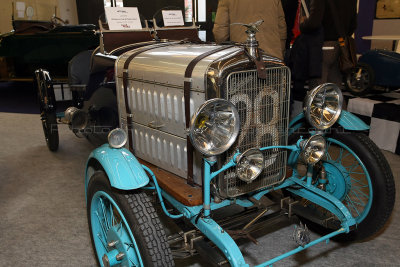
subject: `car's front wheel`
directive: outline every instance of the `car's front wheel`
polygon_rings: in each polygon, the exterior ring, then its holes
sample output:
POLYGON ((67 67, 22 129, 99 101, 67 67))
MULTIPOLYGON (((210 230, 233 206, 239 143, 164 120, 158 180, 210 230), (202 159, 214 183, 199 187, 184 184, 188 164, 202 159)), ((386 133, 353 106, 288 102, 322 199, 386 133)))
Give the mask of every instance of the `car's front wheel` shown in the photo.
POLYGON ((357 223, 357 229, 345 236, 347 240, 359 240, 366 239, 373 235, 381 229, 389 218, 393 209, 395 197, 395 187, 393 175, 389 165, 386 159, 378 147, 365 135, 361 133, 353 133, 343 132, 333 134, 327 138, 327 151, 326 158, 323 163, 327 173, 328 183, 326 187, 326 191, 332 194, 342 201, 355 219, 357 223))
MULTIPOLYGON (((385 224, 389 218, 393 209, 395 197, 395 187, 393 175, 389 165, 379 148, 365 135, 361 133, 356 133, 333 131, 333 133, 326 136, 326 141, 327 145, 325 158, 323 159, 322 164, 326 172, 326 184, 319 184, 321 188, 338 199, 344 204, 355 220, 357 224, 356 229, 345 235, 340 235, 336 239, 342 241, 349 241, 366 239, 377 233, 385 224)), ((324 227, 317 225, 306 219, 310 227, 324 234, 340 226, 340 222, 331 213, 315 204, 305 200, 301 200, 304 206, 308 208, 308 214, 311 214, 321 222, 325 222, 324 227)), ((320 178, 318 173, 314 173, 314 179, 316 182, 320 178)))
POLYGON ((112 189, 104 172, 98 171, 91 177, 88 187, 87 195, 88 199, 87 208, 89 226, 93 245, 98 263, 102 266, 175 266, 170 249, 166 240, 165 232, 155 211, 147 195, 141 191, 125 193, 112 189))

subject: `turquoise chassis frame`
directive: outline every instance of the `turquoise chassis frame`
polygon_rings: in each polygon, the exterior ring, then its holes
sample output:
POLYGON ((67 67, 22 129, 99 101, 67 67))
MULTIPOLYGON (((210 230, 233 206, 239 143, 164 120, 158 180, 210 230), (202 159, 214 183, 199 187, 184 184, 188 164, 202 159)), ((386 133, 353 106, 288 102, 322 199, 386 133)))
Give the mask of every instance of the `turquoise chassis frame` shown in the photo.
MULTIPOLYGON (((85 179, 85 192, 90 178, 90 167, 94 160, 101 164, 109 179, 112 187, 124 190, 131 190, 142 188, 156 191, 165 214, 171 218, 176 219, 184 216, 222 251, 232 266, 248 266, 237 244, 226 231, 222 228, 209 216, 212 210, 216 210, 220 208, 235 204, 245 207, 250 207, 254 205, 251 201, 245 198, 237 198, 233 200, 224 200, 218 204, 214 202, 210 192, 210 183, 217 175, 226 170, 236 166, 235 160, 240 153, 235 154, 231 161, 215 172, 211 172, 211 168, 216 162, 211 159, 204 159, 203 205, 195 206, 185 206, 159 187, 155 175, 147 166, 141 165, 130 151, 124 148, 114 149, 105 144, 92 152, 87 163, 85 179), (182 214, 173 215, 168 212, 163 201, 164 198, 182 214), (200 213, 204 213, 202 217, 198 218, 200 213)), ((295 185, 297 188, 287 188, 290 192, 306 199, 328 210, 337 216, 341 223, 341 228, 317 239, 304 246, 299 247, 263 263, 256 267, 271 266, 276 262, 319 243, 323 241, 328 242, 330 238, 343 233, 347 233, 356 227, 356 221, 343 203, 332 195, 312 185, 312 176, 300 177, 294 168, 292 176, 285 179, 280 185, 256 191, 251 197, 257 200, 269 192, 295 185)), ((344 112, 338 122, 345 130, 366 131, 369 127, 353 114, 344 112)), ((280 148, 291 150, 288 160, 288 166, 295 166, 301 150, 299 146, 301 138, 296 145, 284 146, 272 146, 261 148, 261 150, 280 148)), ((304 116, 300 114, 288 125, 292 129, 299 129, 304 123, 304 116)))

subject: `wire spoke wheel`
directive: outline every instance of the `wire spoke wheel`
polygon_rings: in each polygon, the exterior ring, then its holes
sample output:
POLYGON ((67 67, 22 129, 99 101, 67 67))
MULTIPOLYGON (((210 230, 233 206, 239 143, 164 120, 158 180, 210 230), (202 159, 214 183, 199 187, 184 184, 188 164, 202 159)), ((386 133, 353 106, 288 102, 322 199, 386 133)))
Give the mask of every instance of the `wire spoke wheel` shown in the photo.
POLYGON ((108 261, 110 266, 117 264, 128 266, 143 266, 143 265, 137 245, 127 222, 121 211, 112 198, 106 193, 102 191, 97 191, 92 199, 91 206, 91 217, 92 229, 94 237, 94 241, 99 260, 103 264, 108 261))
POLYGON ((91 235, 92 243, 98 262, 100 266, 136 266, 155 267, 174 266, 174 263, 164 230, 156 212, 148 196, 143 192, 139 190, 133 191, 121 191, 111 188, 107 175, 102 171, 96 171, 90 179, 87 189, 87 195, 88 199, 87 208, 88 222, 91 235))
POLYGON ((328 137, 327 142, 326 159, 323 164, 326 170, 328 179, 328 183, 325 190, 335 196, 342 201, 355 219, 357 223, 360 223, 367 215, 371 207, 373 194, 370 176, 366 167, 360 159, 349 147, 335 139, 329 138, 328 137))
MULTIPOLYGON (((334 129, 331 134, 326 134, 326 153, 322 162, 325 169, 327 182, 323 184, 319 184, 320 173, 317 170, 313 175, 314 185, 330 194, 342 202, 350 212, 357 224, 356 229, 345 235, 339 235, 333 239, 340 241, 346 241, 363 240, 371 237, 381 230, 389 218, 393 209, 395 197, 395 188, 394 179, 389 164, 380 150, 365 134, 354 132, 345 132, 334 129)), ((339 228, 341 224, 338 218, 330 212, 320 206, 305 199, 299 199, 304 208, 308 210, 303 218, 307 223, 310 228, 322 234, 326 234, 335 229, 339 228)), ((298 164, 297 168, 300 174, 307 169, 304 165, 298 164)), ((297 136, 292 136, 292 141, 296 140, 297 136)))

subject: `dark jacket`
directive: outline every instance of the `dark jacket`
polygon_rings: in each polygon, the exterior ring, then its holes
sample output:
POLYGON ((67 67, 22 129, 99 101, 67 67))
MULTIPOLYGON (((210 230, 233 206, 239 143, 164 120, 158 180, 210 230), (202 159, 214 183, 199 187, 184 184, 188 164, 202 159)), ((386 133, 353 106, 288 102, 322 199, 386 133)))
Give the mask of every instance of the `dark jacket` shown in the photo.
MULTIPOLYGON (((310 14, 309 18, 305 18, 303 22, 301 23, 300 24, 300 29, 301 33, 312 33, 320 28, 322 24, 324 15, 325 7, 325 0, 310 0, 306 2, 310 14)), ((300 10, 302 11, 301 16, 305 17, 305 15, 303 9, 300 10)))
POLYGON ((297 11, 298 5, 298 0, 281 0, 282 4, 282 7, 285 15, 285 19, 287 28, 287 30, 286 49, 288 49, 293 38, 293 34, 292 29, 293 29, 297 11))
MULTIPOLYGON (((336 7, 338 20, 342 25, 347 36, 351 36, 354 32, 357 26, 357 0, 326 0, 328 1, 332 1, 336 7)), ((332 11, 330 7, 329 3, 325 3, 325 9, 324 14, 322 22, 324 29, 324 41, 336 41, 340 37, 335 25, 332 11)))
POLYGON ((322 49, 324 38, 324 32, 322 26, 322 22, 325 0, 310 0, 306 2, 310 14, 309 18, 306 18, 302 11, 302 15, 304 19, 300 26, 301 35, 298 36, 293 45, 290 57, 290 68, 291 68, 294 80, 307 80, 311 78, 319 78, 322 73, 322 49))

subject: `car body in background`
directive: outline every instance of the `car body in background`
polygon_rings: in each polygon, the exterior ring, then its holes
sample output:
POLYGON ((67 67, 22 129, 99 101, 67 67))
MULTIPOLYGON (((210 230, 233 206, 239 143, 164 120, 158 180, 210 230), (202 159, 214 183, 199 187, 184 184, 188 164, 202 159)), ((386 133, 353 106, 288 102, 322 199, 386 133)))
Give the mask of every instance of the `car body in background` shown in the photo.
POLYGON ((94 24, 82 25, 65 25, 54 20, 50 21, 15 20, 13 23, 13 31, 0 35, 0 81, 33 81, 33 74, 36 69, 41 68, 45 68, 52 72, 54 79, 66 81, 67 77, 68 62, 77 54, 82 51, 97 48, 99 41, 99 35, 94 24))
POLYGON ((400 54, 396 52, 387 50, 376 49, 365 52, 359 59, 357 66, 351 71, 346 80, 346 85, 352 94, 360 96, 365 95, 371 92, 375 89, 391 90, 396 90, 400 88, 400 54))

